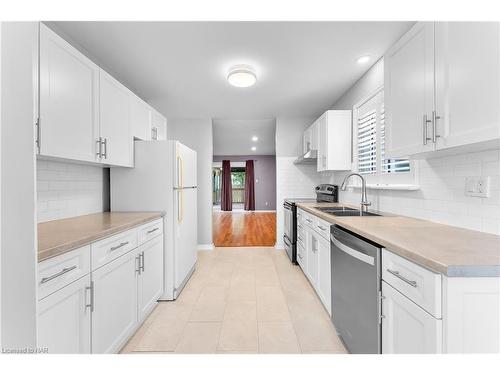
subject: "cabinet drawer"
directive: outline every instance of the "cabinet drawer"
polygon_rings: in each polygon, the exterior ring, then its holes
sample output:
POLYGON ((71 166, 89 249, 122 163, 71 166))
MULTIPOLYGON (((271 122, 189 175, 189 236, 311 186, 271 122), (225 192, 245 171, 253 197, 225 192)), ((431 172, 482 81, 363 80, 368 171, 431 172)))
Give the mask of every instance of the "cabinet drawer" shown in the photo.
POLYGON ((304 272, 306 271, 306 253, 305 246, 300 242, 298 242, 297 247, 297 261, 299 265, 304 272))
POLYGON ((314 229, 314 216, 308 213, 305 213, 304 211, 303 220, 303 224, 308 227, 312 229, 314 229))
POLYGON ((92 244, 91 247, 92 271, 106 264, 133 249, 137 247, 137 228, 136 228, 120 233, 92 244))
POLYGON ((138 228, 138 246, 162 234, 163 232, 163 220, 159 219, 149 223, 145 224, 138 228))
POLYGON ((314 217, 313 223, 314 227, 314 230, 319 234, 325 239, 329 241, 330 237, 330 228, 331 224, 317 217, 314 217))
POLYGON ((442 311, 441 290, 441 275, 426 269, 393 253, 383 248, 382 257, 382 279, 422 308, 437 318, 441 318, 442 311))
POLYGON ((90 272, 90 244, 83 247, 43 261, 38 264, 38 300, 39 300, 64 287, 74 281, 86 275, 90 272))

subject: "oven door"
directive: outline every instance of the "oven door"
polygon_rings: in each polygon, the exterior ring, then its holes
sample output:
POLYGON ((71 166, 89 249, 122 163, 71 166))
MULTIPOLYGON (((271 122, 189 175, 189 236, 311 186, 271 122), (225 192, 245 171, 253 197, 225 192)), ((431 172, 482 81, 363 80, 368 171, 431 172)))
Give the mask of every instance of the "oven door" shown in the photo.
POLYGON ((292 246, 294 242, 294 230, 293 226, 294 222, 293 217, 294 216, 293 211, 293 207, 289 204, 285 202, 283 208, 284 206, 284 235, 289 238, 287 239, 291 242, 292 246))

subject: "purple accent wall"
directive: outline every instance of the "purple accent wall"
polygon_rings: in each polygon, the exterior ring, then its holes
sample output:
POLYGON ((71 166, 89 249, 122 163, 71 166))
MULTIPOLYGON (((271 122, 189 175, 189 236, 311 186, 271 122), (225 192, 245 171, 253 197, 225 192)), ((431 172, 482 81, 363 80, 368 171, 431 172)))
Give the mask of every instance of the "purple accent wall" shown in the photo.
POLYGON ((254 160, 255 186, 255 210, 276 210, 276 159, 275 155, 261 155, 231 156, 223 155, 217 156, 213 155, 213 162, 220 162, 223 160, 229 160, 232 162, 244 162, 247 160, 254 160))

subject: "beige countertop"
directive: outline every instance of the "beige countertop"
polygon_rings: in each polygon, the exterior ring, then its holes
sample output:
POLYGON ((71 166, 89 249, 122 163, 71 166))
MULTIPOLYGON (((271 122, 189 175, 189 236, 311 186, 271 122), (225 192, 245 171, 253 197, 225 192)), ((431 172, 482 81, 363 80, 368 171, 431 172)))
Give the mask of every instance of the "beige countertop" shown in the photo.
POLYGON ((105 212, 46 222, 38 224, 38 262, 48 259, 91 243, 114 234, 156 219, 162 217, 164 213, 158 212, 105 212))
POLYGON ((343 204, 329 203, 298 203, 297 206, 331 223, 336 224, 375 242, 393 252, 432 270, 448 276, 482 277, 489 276, 500 276, 500 236, 436 223, 424 220, 389 214, 385 216, 351 217, 336 217, 322 212, 314 208, 320 206, 339 206, 343 204))

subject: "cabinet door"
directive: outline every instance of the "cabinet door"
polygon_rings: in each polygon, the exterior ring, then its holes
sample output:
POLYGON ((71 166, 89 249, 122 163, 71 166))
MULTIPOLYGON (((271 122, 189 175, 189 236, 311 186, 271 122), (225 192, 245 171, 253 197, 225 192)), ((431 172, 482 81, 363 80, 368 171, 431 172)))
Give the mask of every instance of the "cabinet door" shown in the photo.
POLYGON ((88 354, 91 350, 91 322, 90 299, 90 274, 45 297, 38 302, 37 333, 37 346, 40 348, 47 348, 49 353, 54 354, 60 354, 64 353, 73 354, 88 354))
POLYGON ((143 101, 138 97, 134 94, 130 92, 129 96, 130 108, 130 124, 132 136, 139 139, 144 140, 151 140, 151 134, 150 130, 151 128, 151 111, 149 105, 143 101))
POLYGON ((382 353, 387 354, 397 353, 413 354, 436 353, 441 353, 442 349, 442 321, 435 318, 389 285, 382 281, 382 313, 384 317, 382 320, 382 353))
POLYGON ((99 103, 98 99, 99 91, 99 68, 82 54, 43 24, 40 24, 40 88, 40 154, 48 156, 91 162, 97 161, 97 140, 99 136, 99 103))
POLYGON ((92 317, 92 353, 116 353, 133 333, 137 325, 137 286, 138 258, 135 250, 130 252, 118 258, 91 273, 94 285, 94 309, 92 317))
POLYGON ((152 310, 156 304, 158 299, 161 295, 163 290, 163 236, 159 236, 139 246, 138 250, 140 257, 140 273, 138 279, 138 315, 139 321, 143 321, 152 310))
POLYGON ((323 171, 327 169, 327 161, 328 145, 327 143, 328 131, 326 115, 324 114, 317 120, 318 136, 318 141, 317 164, 317 171, 323 171))
POLYGON ((318 122, 314 122, 314 124, 310 127, 311 131, 311 149, 314 150, 318 150, 318 131, 319 133, 318 126, 318 122))
POLYGON ((151 128, 151 138, 157 140, 166 140, 167 138, 167 119, 159 113, 153 109, 152 113, 151 128))
POLYGON ((318 235, 311 231, 308 240, 309 244, 307 253, 307 274, 312 285, 317 289, 318 281, 318 250, 319 244, 318 235))
POLYGON ((130 129, 129 102, 129 90, 104 71, 100 69, 100 135, 106 143, 103 147, 103 152, 105 156, 102 160, 104 163, 115 166, 133 166, 133 139, 130 129))
POLYGON ((330 246, 330 242, 326 240, 322 237, 318 237, 318 282, 317 291, 320 298, 329 314, 331 315, 331 279, 330 246))
POLYGON ((386 118, 385 135, 386 154, 390 157, 405 157, 410 155, 433 150, 434 144, 431 139, 431 121, 434 104, 434 23, 419 22, 393 46, 389 49, 384 58, 384 76, 385 114, 386 118))
POLYGON ((437 122, 438 148, 445 148, 492 140, 500 138, 500 125, 499 121, 500 101, 500 64, 499 57, 500 43, 499 24, 495 22, 437 22, 436 27, 436 113, 440 118, 437 122))
POLYGON ((303 136, 303 153, 307 153, 308 151, 312 150, 312 126, 311 126, 304 131, 303 136))

